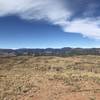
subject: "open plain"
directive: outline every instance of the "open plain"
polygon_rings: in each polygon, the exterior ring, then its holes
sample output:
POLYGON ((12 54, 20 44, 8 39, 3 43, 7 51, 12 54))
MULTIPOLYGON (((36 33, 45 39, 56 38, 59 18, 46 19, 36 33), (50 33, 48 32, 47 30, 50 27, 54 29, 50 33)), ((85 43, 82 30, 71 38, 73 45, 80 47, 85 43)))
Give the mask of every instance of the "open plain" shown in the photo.
POLYGON ((25 56, 7 57, 0 57, 0 100, 100 100, 100 56, 87 55, 83 55, 83 56, 62 57, 48 56, 41 56, 37 57, 29 56, 25 56))

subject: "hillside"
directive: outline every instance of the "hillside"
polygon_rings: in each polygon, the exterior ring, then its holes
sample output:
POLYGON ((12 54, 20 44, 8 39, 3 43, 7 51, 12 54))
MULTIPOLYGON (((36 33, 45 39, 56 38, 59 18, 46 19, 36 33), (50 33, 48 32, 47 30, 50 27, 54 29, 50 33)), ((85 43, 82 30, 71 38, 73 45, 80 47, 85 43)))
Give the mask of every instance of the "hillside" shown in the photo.
POLYGON ((9 49, 0 49, 0 55, 3 56, 20 56, 25 55, 40 56, 66 56, 81 55, 100 55, 100 48, 89 48, 91 49, 87 48, 82 49, 84 48, 74 48, 64 47, 66 48, 56 49, 51 48, 43 49, 26 49, 28 48, 20 49, 15 49, 17 50, 9 49))

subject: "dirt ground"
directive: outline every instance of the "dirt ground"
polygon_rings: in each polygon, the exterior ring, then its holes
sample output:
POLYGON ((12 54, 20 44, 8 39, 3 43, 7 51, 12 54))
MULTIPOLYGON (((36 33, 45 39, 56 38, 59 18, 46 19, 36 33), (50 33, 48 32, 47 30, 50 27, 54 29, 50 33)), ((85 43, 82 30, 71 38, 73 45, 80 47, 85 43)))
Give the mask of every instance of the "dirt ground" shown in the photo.
POLYGON ((77 91, 73 91, 75 87, 71 86, 65 86, 63 82, 59 81, 54 81, 56 80, 51 81, 44 79, 42 80, 46 80, 44 82, 39 85, 39 87, 37 87, 38 89, 34 91, 35 90, 32 90, 28 92, 27 93, 22 95, 18 97, 18 100, 100 100, 100 89, 99 91, 100 86, 97 87, 97 89, 90 88, 89 87, 89 84, 88 87, 89 89, 82 89, 84 90, 77 91))
POLYGON ((74 57, 68 57, 64 58, 60 57, 16 57, 4 58, 0 58, 0 100, 100 100, 100 57, 98 56, 76 56, 74 57))

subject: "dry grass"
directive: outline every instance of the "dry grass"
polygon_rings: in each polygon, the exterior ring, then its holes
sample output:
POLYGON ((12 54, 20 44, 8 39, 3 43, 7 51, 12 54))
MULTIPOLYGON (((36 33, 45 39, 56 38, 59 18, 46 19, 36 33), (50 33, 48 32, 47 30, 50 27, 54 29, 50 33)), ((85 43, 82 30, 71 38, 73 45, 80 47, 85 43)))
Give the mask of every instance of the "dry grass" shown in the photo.
MULTIPOLYGON (((89 99, 85 99, 86 100, 100 100, 100 56, 93 56, 89 55, 88 56, 84 56, 64 57, 66 58, 58 57, 43 57, 45 56, 40 57, 24 56, 14 57, 4 58, 0 58, 0 100, 66 100, 67 94, 66 96, 65 93, 72 93, 71 97, 72 96, 77 95, 76 93, 84 93, 88 95, 84 95, 89 99), (55 86, 58 84, 58 87, 55 86), (59 90, 59 94, 58 92, 59 90), (44 95, 43 93, 44 91, 44 95)), ((77 97, 76 99, 70 98, 71 99, 67 99, 68 100, 77 100, 77 97)), ((80 98, 81 98, 81 94, 78 94, 80 98)), ((83 99, 78 99, 80 100, 84 100, 84 97, 83 99)))

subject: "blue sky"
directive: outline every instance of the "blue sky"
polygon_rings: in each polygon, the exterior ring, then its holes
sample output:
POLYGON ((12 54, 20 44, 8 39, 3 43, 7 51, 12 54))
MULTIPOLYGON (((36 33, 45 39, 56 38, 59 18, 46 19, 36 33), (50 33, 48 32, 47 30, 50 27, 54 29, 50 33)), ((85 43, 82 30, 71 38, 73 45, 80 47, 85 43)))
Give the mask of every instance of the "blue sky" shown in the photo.
POLYGON ((84 2, 84 0, 46 0, 45 4, 42 0, 36 0, 38 1, 32 0, 21 0, 23 1, 17 0, 7 0, 9 1, 4 0, 0 0, 0 48, 52 48, 71 47, 82 47, 87 48, 100 47, 100 23, 99 25, 100 19, 100 12, 99 14, 100 7, 99 0, 87 0, 87 2, 84 2), (81 5, 79 6, 77 8, 77 5, 81 5))

